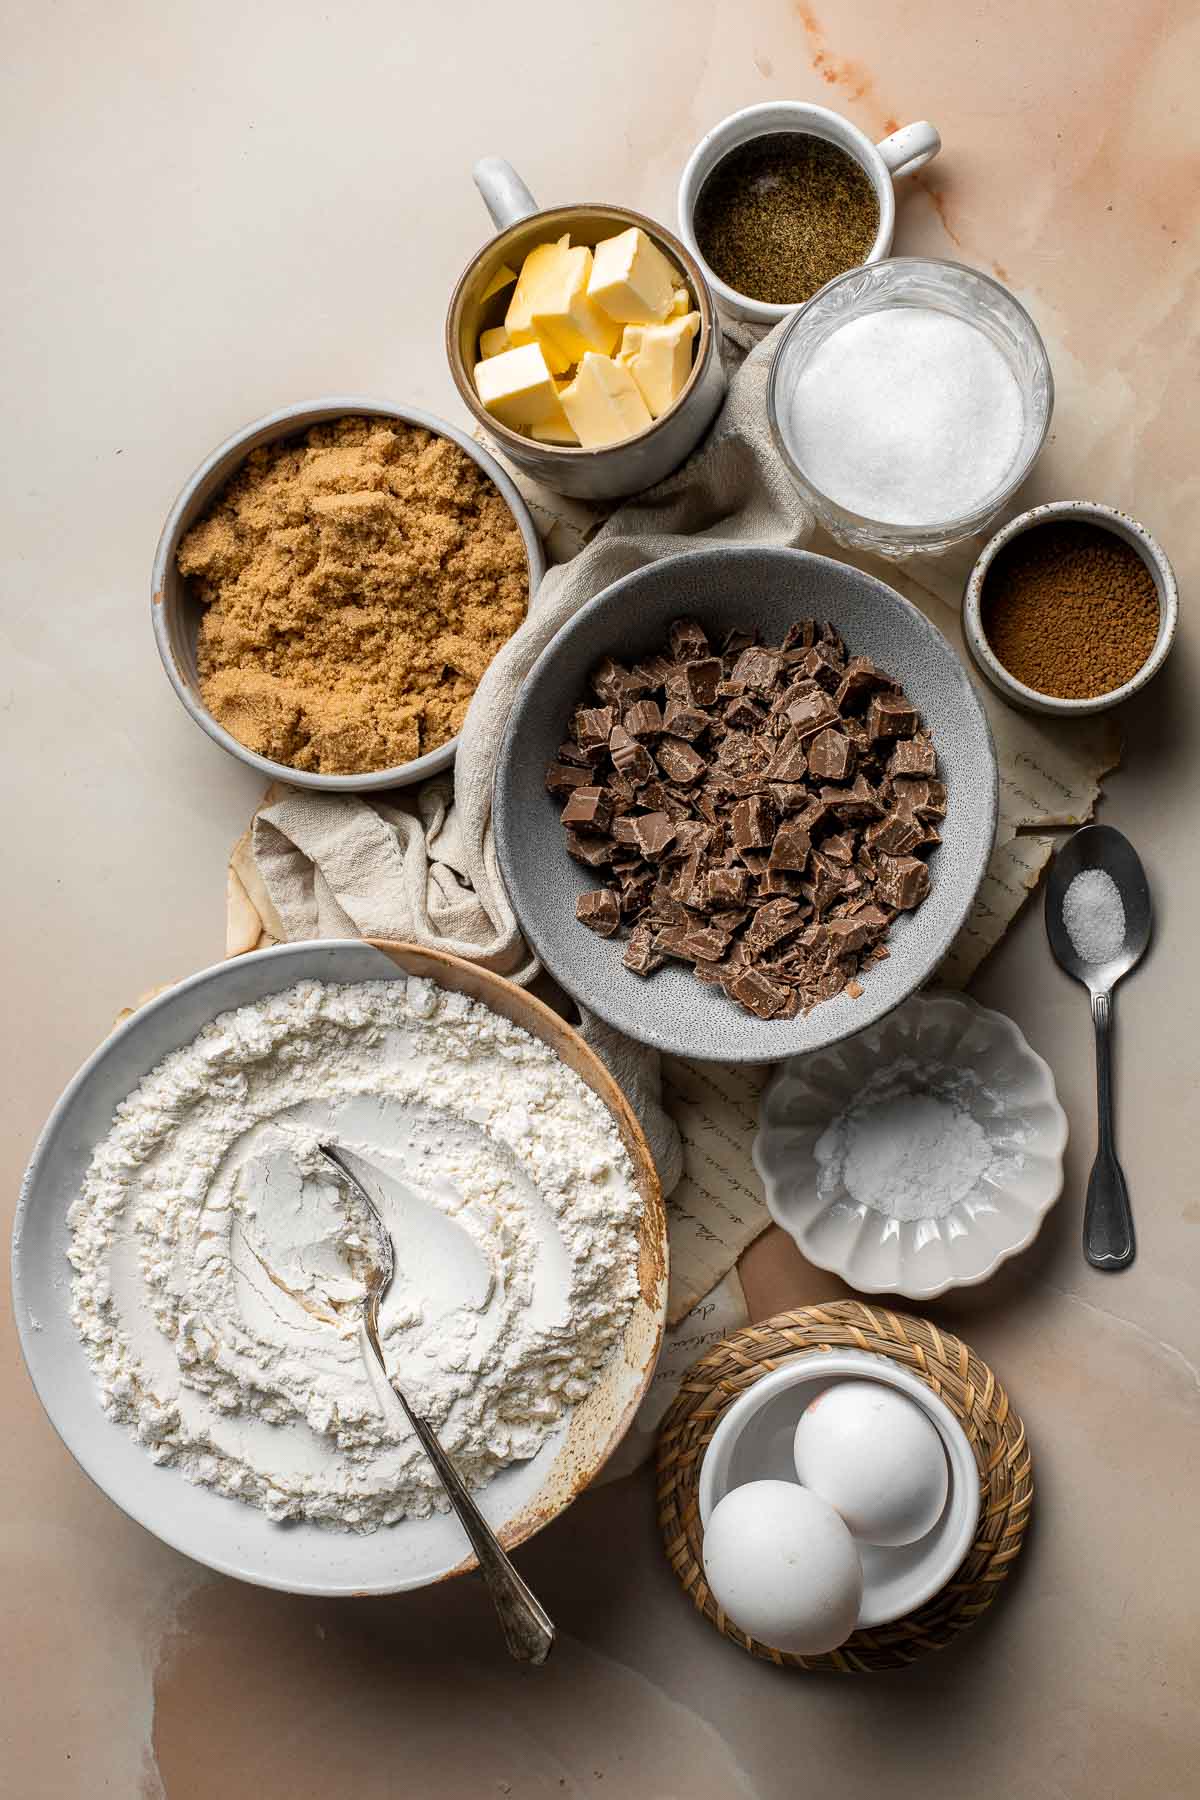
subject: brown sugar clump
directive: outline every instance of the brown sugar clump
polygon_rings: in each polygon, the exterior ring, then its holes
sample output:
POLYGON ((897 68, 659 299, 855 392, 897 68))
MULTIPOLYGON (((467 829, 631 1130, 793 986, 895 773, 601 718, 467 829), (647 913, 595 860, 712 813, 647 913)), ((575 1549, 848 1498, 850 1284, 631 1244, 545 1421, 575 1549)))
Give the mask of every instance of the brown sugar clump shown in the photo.
POLYGON ((1001 548, 987 572, 980 601, 983 632, 996 657, 1017 680, 1038 692, 1064 699, 1092 698, 1109 693, 1130 681, 1151 654, 1158 635, 1160 610, 1154 578, 1136 550, 1116 533, 1084 520, 1039 525, 1017 535, 1001 548))
POLYGON ((304 436, 256 449, 180 545, 177 566, 205 608, 196 645, 202 695, 213 716, 242 744, 268 758, 308 772, 353 773, 393 767, 444 744, 456 734, 484 669, 525 618, 529 565, 520 531, 497 489, 458 444, 424 430, 378 418, 349 417, 313 427, 304 436))

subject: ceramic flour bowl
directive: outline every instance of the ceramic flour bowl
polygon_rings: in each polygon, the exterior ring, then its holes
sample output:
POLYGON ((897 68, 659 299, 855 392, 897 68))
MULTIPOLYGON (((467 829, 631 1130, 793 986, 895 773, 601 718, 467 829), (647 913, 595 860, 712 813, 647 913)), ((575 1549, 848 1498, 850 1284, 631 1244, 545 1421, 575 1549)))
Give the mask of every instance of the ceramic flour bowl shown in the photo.
POLYGON ((838 1274, 859 1292, 899 1294, 926 1301, 952 1288, 978 1284, 1033 1240, 1062 1189, 1067 1123, 1049 1066, 1032 1050, 1013 1021, 955 994, 918 994, 871 1029, 822 1055, 794 1058, 779 1067, 764 1093, 753 1154, 769 1210, 812 1264, 838 1274), (992 1156, 985 1175, 943 1217, 904 1221, 887 1216, 848 1190, 835 1132, 847 1109, 914 1095, 933 1095, 967 1114, 982 1130, 992 1156))
POLYGON ((624 1141, 644 1204, 639 1251, 639 1293, 626 1325, 590 1392, 529 1461, 510 1464, 475 1494, 478 1504, 507 1548, 519 1544, 560 1513, 591 1479, 623 1436, 649 1382, 661 1340, 666 1298, 666 1230, 657 1177, 638 1123, 608 1071, 562 1019, 530 995, 476 965, 418 947, 318 940, 244 955, 197 974, 141 1007, 96 1050, 63 1094, 39 1139, 23 1183, 12 1240, 14 1312, 26 1363, 50 1420, 83 1469, 126 1513, 172 1547, 222 1573, 290 1592, 343 1597, 378 1595, 422 1587, 476 1567, 464 1534, 452 1514, 409 1519, 364 1535, 308 1522, 276 1524, 263 1511, 187 1481, 178 1469, 156 1467, 129 1431, 105 1417, 93 1373, 70 1316, 67 1208, 120 1101, 169 1053, 188 1043, 217 1015, 312 979, 332 982, 405 981, 410 973, 476 1000, 540 1039, 600 1097, 624 1141))
POLYGON ((799 550, 726 546, 666 557, 614 583, 577 612, 542 652, 518 694, 500 747, 494 791, 494 829, 502 872, 523 930, 548 970, 580 1003, 632 1038, 679 1056, 760 1063, 819 1049, 876 1023, 926 979, 947 950, 973 902, 991 851, 996 821, 997 771, 988 724, 969 677, 945 638, 914 606, 878 579, 847 565, 799 550), (676 964, 644 980, 623 966, 621 942, 598 937, 575 919, 575 899, 598 883, 571 856, 544 778, 595 663, 607 653, 629 660, 661 647, 672 619, 694 615, 718 642, 732 629, 758 630, 767 642, 780 643, 791 622, 809 616, 832 621, 852 655, 866 655, 901 683, 931 730, 948 795, 942 842, 930 855, 931 893, 921 907, 897 920, 888 942, 890 956, 860 974, 864 990, 857 1000, 844 992, 785 1022, 762 1022, 676 964))
POLYGON ((189 715, 218 745, 269 779, 333 793, 365 792, 420 782, 451 767, 455 757, 456 738, 401 766, 350 774, 328 774, 299 770, 257 754, 228 732, 209 711, 200 691, 196 649, 202 606, 178 571, 176 557, 182 539, 254 449, 302 434, 317 424, 351 415, 375 417, 419 427, 453 441, 474 461, 499 491, 521 533, 528 565, 530 598, 534 594, 546 567, 541 541, 530 512, 511 478, 492 455, 461 428, 422 411, 355 396, 331 397, 284 408, 251 423, 221 444, 193 473, 170 511, 156 551, 152 575, 152 620, 158 652, 172 686, 189 715))

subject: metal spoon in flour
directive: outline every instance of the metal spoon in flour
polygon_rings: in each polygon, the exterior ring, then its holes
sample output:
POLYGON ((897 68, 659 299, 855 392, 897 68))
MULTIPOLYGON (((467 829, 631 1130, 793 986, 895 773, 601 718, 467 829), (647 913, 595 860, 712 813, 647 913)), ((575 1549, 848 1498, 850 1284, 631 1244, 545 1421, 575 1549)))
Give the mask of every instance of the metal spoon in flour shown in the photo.
POLYGON ((378 1336, 379 1306, 393 1279, 395 1264, 394 1245, 364 1181, 371 1180, 371 1165, 347 1151, 323 1143, 318 1150, 360 1205, 356 1210, 373 1241, 352 1252, 352 1267, 367 1288, 362 1313, 365 1334, 380 1367, 438 1475, 475 1552, 482 1575, 491 1593, 510 1654, 518 1661, 543 1664, 553 1647, 555 1632, 553 1624, 504 1551, 430 1426, 414 1412, 397 1383, 388 1374, 378 1336), (358 1164, 361 1177, 351 1164, 358 1164))
POLYGON ((1096 1268, 1116 1272, 1131 1265, 1137 1250, 1127 1185, 1115 1152, 1112 1113, 1110 1029, 1112 989, 1142 958, 1150 938, 1152 913, 1148 883, 1138 855, 1124 835, 1110 826, 1092 825, 1077 831, 1058 852, 1049 875, 1045 901, 1046 928, 1053 954, 1064 970, 1089 989, 1096 1040, 1099 1146, 1088 1184, 1083 1233, 1084 1256, 1096 1268), (1064 904, 1073 880, 1084 871, 1100 871, 1114 883, 1124 911, 1124 931, 1119 948, 1103 962, 1089 961, 1076 947, 1064 913, 1064 904))

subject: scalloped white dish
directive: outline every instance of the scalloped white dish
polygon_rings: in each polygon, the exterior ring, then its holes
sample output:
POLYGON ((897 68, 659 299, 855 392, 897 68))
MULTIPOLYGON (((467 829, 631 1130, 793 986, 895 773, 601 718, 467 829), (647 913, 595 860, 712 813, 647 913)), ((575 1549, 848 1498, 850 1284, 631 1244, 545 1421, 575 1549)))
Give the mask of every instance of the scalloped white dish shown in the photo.
POLYGON ((789 1233, 810 1263, 837 1274, 862 1293, 895 1293, 919 1301, 986 1280, 1006 1260, 1031 1244, 1061 1190, 1068 1129, 1049 1066, 1034 1052, 1012 1020, 955 994, 916 995, 871 1028, 827 1050, 782 1062, 764 1091, 753 1155, 772 1218, 789 1233), (863 1098, 885 1093, 950 1099, 970 1113, 988 1140, 991 1158, 979 1181, 940 1217, 905 1220, 890 1217, 851 1195, 828 1149, 828 1129, 863 1098))

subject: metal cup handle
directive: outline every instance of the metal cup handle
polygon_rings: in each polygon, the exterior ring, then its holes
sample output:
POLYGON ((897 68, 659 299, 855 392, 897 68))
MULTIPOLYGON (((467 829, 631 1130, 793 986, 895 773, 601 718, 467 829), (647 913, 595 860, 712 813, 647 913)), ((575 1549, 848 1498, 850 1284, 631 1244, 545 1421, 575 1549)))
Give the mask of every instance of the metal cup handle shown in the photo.
POLYGON ((497 231, 502 231, 539 211, 538 204, 522 180, 507 160, 497 156, 487 156, 477 160, 472 172, 474 182, 482 197, 497 231))

